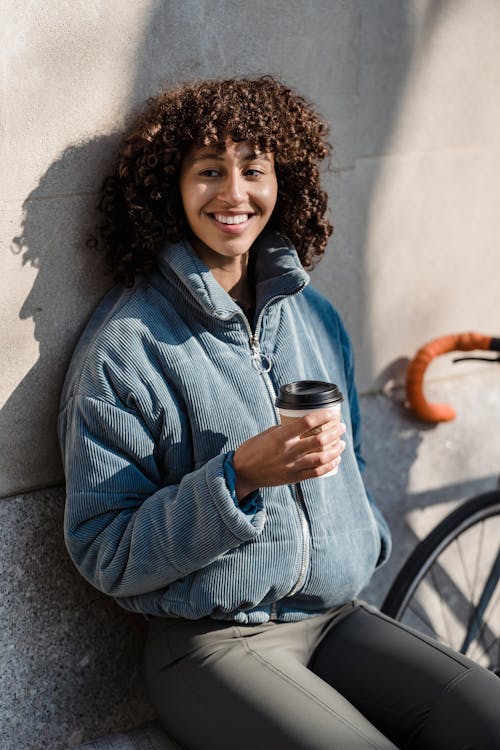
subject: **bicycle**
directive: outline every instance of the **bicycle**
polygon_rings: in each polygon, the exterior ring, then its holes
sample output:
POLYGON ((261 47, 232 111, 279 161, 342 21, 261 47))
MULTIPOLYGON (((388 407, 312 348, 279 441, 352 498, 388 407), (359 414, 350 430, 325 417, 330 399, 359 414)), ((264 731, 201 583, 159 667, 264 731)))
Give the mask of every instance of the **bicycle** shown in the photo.
MULTIPOLYGON (((417 545, 404 564, 387 594, 381 607, 384 613, 429 635, 451 646, 500 676, 500 488, 469 498, 447 516, 417 545)), ((406 394, 409 407, 422 419, 433 422, 448 421, 456 417, 453 408, 446 404, 432 404, 426 400, 423 390, 424 372, 434 358, 447 352, 481 350, 500 352, 500 339, 473 333, 439 337, 428 343, 419 350, 408 366, 406 381, 406 394)), ((461 361, 473 359, 500 363, 498 357, 462 356, 453 361, 461 361)))

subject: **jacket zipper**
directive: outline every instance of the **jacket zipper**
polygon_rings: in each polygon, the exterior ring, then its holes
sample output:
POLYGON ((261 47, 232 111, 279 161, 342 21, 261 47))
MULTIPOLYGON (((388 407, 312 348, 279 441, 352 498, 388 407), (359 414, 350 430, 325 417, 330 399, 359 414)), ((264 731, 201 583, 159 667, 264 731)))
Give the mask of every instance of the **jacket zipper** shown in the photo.
MULTIPOLYGON (((267 373, 272 369, 271 359, 261 352, 259 338, 260 328, 264 313, 269 304, 281 297, 294 295, 280 295, 270 299, 262 309, 253 332, 246 316, 242 312, 242 317, 247 328, 251 351, 252 366, 261 374, 270 396, 273 407, 276 423, 279 424, 279 419, 275 405, 276 396, 272 382, 267 373)), ((293 596, 303 586, 307 574, 310 549, 310 530, 305 510, 305 505, 301 488, 299 483, 291 485, 294 502, 298 517, 302 543, 301 562, 298 578, 292 588, 288 593, 287 597, 293 596)), ((270 619, 276 619, 276 601, 271 608, 270 619)), ((293 294, 298 294, 302 289, 293 294)))
POLYGON ((302 551, 301 566, 298 578, 287 596, 290 597, 297 593, 302 587, 305 581, 308 570, 308 566, 310 550, 310 530, 308 521, 306 516, 305 507, 301 485, 298 483, 293 486, 295 502, 301 525, 302 533, 302 551))

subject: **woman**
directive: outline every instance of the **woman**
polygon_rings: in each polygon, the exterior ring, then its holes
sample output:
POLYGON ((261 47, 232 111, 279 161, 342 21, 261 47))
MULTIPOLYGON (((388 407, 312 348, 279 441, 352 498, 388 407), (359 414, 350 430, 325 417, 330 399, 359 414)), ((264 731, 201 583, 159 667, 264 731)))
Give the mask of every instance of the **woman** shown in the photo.
POLYGON ((115 173, 105 181, 101 206, 106 218, 101 238, 119 284, 104 299, 88 325, 74 355, 64 387, 59 425, 67 481, 66 542, 73 560, 86 579, 127 609, 144 614, 150 621, 145 657, 146 678, 152 701, 162 722, 184 748, 422 748, 499 747, 498 680, 466 659, 393 622, 355 598, 390 552, 390 536, 385 522, 363 487, 359 434, 359 409, 353 377, 353 357, 346 331, 331 304, 309 286, 307 271, 323 255, 331 228, 326 216, 326 197, 319 184, 318 163, 328 155, 327 127, 309 104, 272 77, 253 80, 206 81, 166 91, 151 101, 123 143, 115 173), (274 401, 280 385, 303 379, 334 381, 345 395, 341 420, 327 408, 280 426, 274 401))

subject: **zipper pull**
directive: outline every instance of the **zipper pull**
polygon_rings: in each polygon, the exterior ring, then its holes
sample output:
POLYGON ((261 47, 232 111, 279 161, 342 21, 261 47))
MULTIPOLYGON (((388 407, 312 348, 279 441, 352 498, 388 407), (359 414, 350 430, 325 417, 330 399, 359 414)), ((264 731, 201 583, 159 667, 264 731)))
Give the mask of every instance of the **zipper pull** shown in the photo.
POLYGON ((250 338, 251 356, 252 366, 260 373, 269 372, 272 366, 270 358, 262 353, 260 349, 260 345, 257 337, 254 333, 250 338))

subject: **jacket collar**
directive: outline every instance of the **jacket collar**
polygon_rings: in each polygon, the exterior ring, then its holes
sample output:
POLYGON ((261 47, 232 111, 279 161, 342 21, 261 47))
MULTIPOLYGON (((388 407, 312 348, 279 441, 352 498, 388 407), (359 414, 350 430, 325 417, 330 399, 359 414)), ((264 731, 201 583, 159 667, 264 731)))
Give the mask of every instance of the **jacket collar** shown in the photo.
MULTIPOLYGON (((184 288, 208 314, 223 319, 228 319, 241 312, 239 307, 215 279, 207 266, 199 259, 191 245, 186 239, 178 243, 166 245, 160 253, 158 266, 161 274, 170 280, 181 284, 184 288)), ((250 251, 255 254, 256 306, 257 313, 274 297, 292 295, 302 290, 309 281, 309 275, 304 271, 294 247, 286 237, 275 233, 270 233, 258 238, 250 251)))

